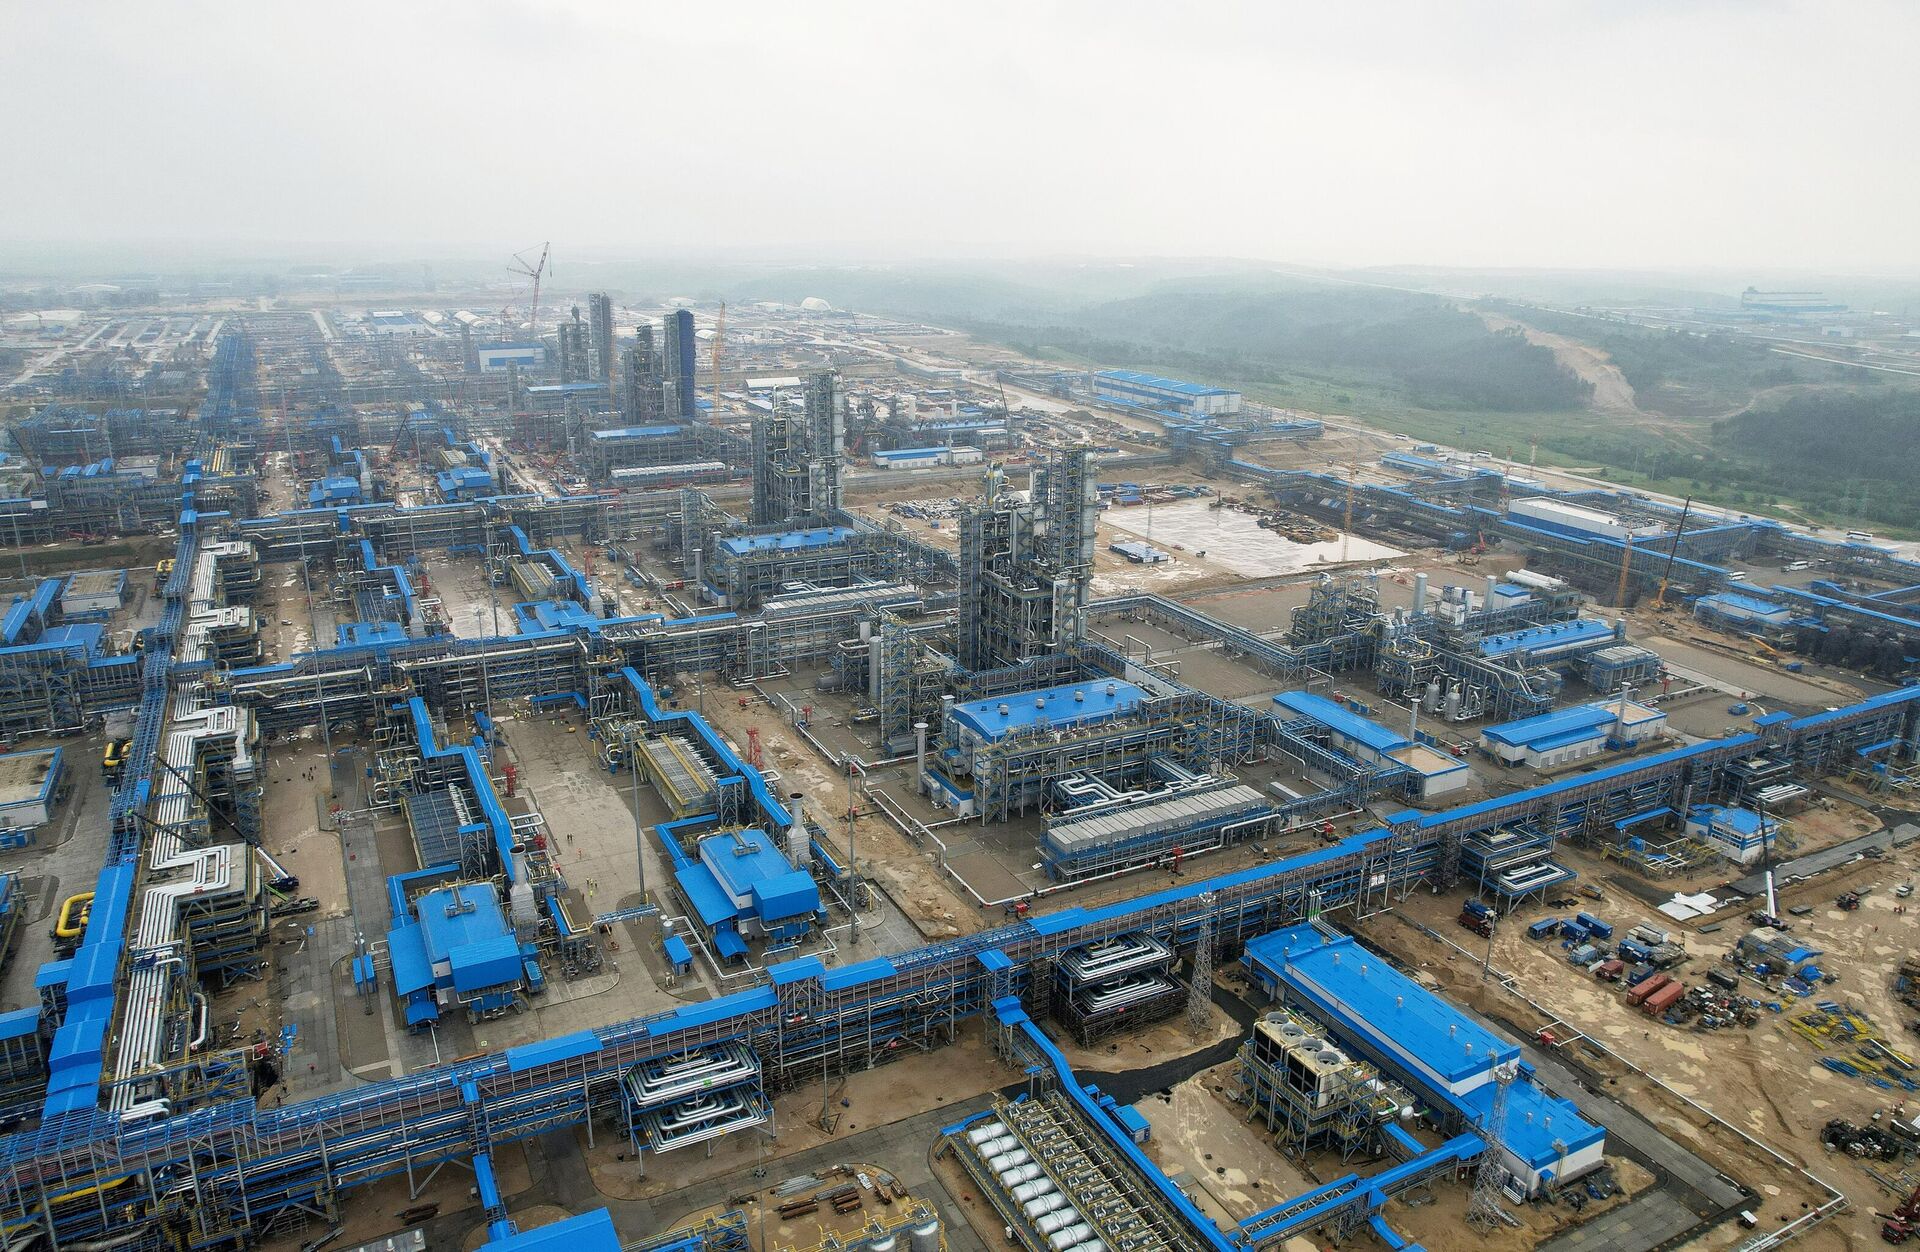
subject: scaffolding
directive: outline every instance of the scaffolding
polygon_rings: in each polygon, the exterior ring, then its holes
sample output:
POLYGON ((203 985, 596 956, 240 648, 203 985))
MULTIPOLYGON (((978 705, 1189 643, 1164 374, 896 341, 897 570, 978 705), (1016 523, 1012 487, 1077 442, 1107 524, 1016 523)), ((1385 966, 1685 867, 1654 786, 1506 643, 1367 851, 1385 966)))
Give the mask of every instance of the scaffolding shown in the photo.
POLYGON ((960 611, 956 631, 956 658, 966 670, 979 670, 1010 666, 1065 648, 1083 637, 1088 584, 1092 566, 1098 498, 1087 450, 1077 449, 1057 454, 1044 470, 1035 471, 1033 491, 1023 500, 1008 491, 998 466, 988 471, 981 501, 963 507, 959 517, 960 611))
POLYGON ((757 526, 795 526, 826 518, 840 511, 840 479, 845 450, 846 396, 837 371, 820 371, 806 381, 801 412, 797 416, 783 411, 776 392, 773 413, 754 418, 750 451, 753 466, 752 523, 757 526))

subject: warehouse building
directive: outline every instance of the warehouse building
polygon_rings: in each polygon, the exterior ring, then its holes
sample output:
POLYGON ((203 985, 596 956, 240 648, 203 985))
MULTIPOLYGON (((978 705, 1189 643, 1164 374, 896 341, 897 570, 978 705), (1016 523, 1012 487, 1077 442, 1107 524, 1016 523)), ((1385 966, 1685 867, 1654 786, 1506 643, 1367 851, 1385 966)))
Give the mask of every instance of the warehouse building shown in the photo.
POLYGON ((1413 774, 1412 796, 1423 801, 1465 788, 1473 778, 1468 764, 1423 742, 1418 742, 1369 719, 1326 697, 1299 691, 1276 694, 1272 699, 1284 712, 1282 718, 1305 718, 1325 730, 1329 747, 1374 768, 1404 768, 1413 774))
POLYGON ((482 373, 504 371, 510 367, 525 369, 536 369, 545 364, 545 347, 539 343, 517 342, 498 342, 476 345, 474 351, 478 368, 482 373))
POLYGON ((1506 765, 1524 764, 1536 769, 1553 768, 1589 758, 1609 747, 1629 748, 1659 737, 1665 730, 1667 715, 1655 708, 1629 700, 1598 704, 1580 705, 1481 729, 1480 746, 1490 757, 1506 765))
POLYGON ((1242 394, 1238 392, 1126 370, 1109 370, 1096 373, 1093 378, 1096 393, 1100 398, 1114 403, 1167 411, 1186 416, 1205 417, 1236 414, 1242 410, 1242 394))
POLYGON ((1727 591, 1699 597, 1694 604, 1694 616, 1707 625, 1745 631, 1779 629, 1792 625, 1793 612, 1785 603, 1737 591, 1727 591))
POLYGON ((1436 1118, 1493 1133, 1503 1165, 1517 1189, 1528 1195, 1584 1175, 1603 1164, 1605 1130, 1585 1120, 1575 1106, 1538 1088, 1520 1049, 1345 935, 1331 936, 1307 922, 1249 940, 1242 961, 1255 983, 1273 998, 1322 1022, 1349 1051, 1365 1057, 1432 1102, 1436 1118), (1514 1075, 1508 1083, 1503 1124, 1495 1129, 1486 1126, 1494 1109, 1498 1071, 1514 1075))
POLYGON ((1546 497, 1531 497, 1512 501, 1508 509, 1508 518, 1529 527, 1577 537, 1597 536, 1622 541, 1632 538, 1636 543, 1668 534, 1667 530, 1658 523, 1632 523, 1617 514, 1546 497))

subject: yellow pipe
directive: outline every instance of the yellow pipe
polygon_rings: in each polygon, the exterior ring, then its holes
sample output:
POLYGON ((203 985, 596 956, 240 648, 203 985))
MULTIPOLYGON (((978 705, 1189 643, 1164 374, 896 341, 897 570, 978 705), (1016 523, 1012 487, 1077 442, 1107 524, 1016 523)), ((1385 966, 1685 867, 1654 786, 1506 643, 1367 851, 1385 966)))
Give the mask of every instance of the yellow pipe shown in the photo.
POLYGON ((63 903, 54 932, 56 937, 63 939, 79 938, 83 933, 90 911, 90 905, 95 893, 87 892, 71 896, 63 903))

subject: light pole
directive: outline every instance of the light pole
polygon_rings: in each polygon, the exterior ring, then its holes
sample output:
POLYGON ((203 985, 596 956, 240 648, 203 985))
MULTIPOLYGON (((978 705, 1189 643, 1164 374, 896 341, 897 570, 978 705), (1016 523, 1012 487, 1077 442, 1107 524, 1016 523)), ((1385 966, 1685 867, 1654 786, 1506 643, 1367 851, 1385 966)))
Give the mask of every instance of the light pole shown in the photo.
MULTIPOLYGON (((478 640, 480 647, 480 654, 482 681, 482 707, 491 719, 490 694, 490 675, 488 657, 488 649, 484 640, 478 640)), ((476 603, 472 609, 477 634, 482 628, 482 607, 476 603)))
POLYGON ((633 812, 640 902, 643 906, 646 902, 647 882, 645 836, 640 804, 638 767, 631 722, 623 727, 622 733, 627 767, 630 773, 630 795, 633 812))

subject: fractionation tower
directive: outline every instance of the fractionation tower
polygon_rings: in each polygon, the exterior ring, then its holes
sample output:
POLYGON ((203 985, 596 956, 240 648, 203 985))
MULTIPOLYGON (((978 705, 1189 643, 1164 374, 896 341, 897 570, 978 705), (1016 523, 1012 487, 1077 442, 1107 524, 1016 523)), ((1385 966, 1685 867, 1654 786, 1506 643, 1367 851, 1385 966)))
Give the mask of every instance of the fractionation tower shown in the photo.
POLYGON ((807 380, 801 414, 795 416, 777 412, 756 419, 753 428, 754 481, 751 519, 754 525, 802 524, 837 511, 840 506, 840 482, 845 446, 846 406, 844 389, 838 372, 820 371, 807 380))
POLYGON ((668 314, 663 323, 662 355, 664 370, 663 386, 665 398, 664 413, 671 418, 690 421, 696 417, 696 344, 694 320, 690 310, 678 309, 668 314))
POLYGON ((981 501, 964 509, 959 520, 961 585, 971 593, 961 597, 956 657, 966 669, 981 670, 1011 665, 1054 652, 1085 633, 1081 615, 1092 570, 1098 506, 1097 488, 1086 449, 1073 449, 1059 456, 1048 468, 1034 471, 1031 490, 1023 495, 1009 490, 998 467, 989 472, 981 501))
POLYGON ((650 323, 643 323, 637 328, 635 342, 627 348, 625 355, 624 382, 621 397, 622 416, 633 426, 646 426, 659 421, 665 411, 664 382, 662 360, 656 345, 654 329, 650 323))
POLYGON ((591 377, 609 385, 613 382, 615 347, 612 296, 604 292, 596 292, 589 296, 589 319, 592 360, 591 377))
POLYGON ((557 341, 559 374, 563 384, 587 380, 591 369, 589 354, 589 328, 578 306, 574 306, 568 319, 561 321, 557 328, 557 341))

